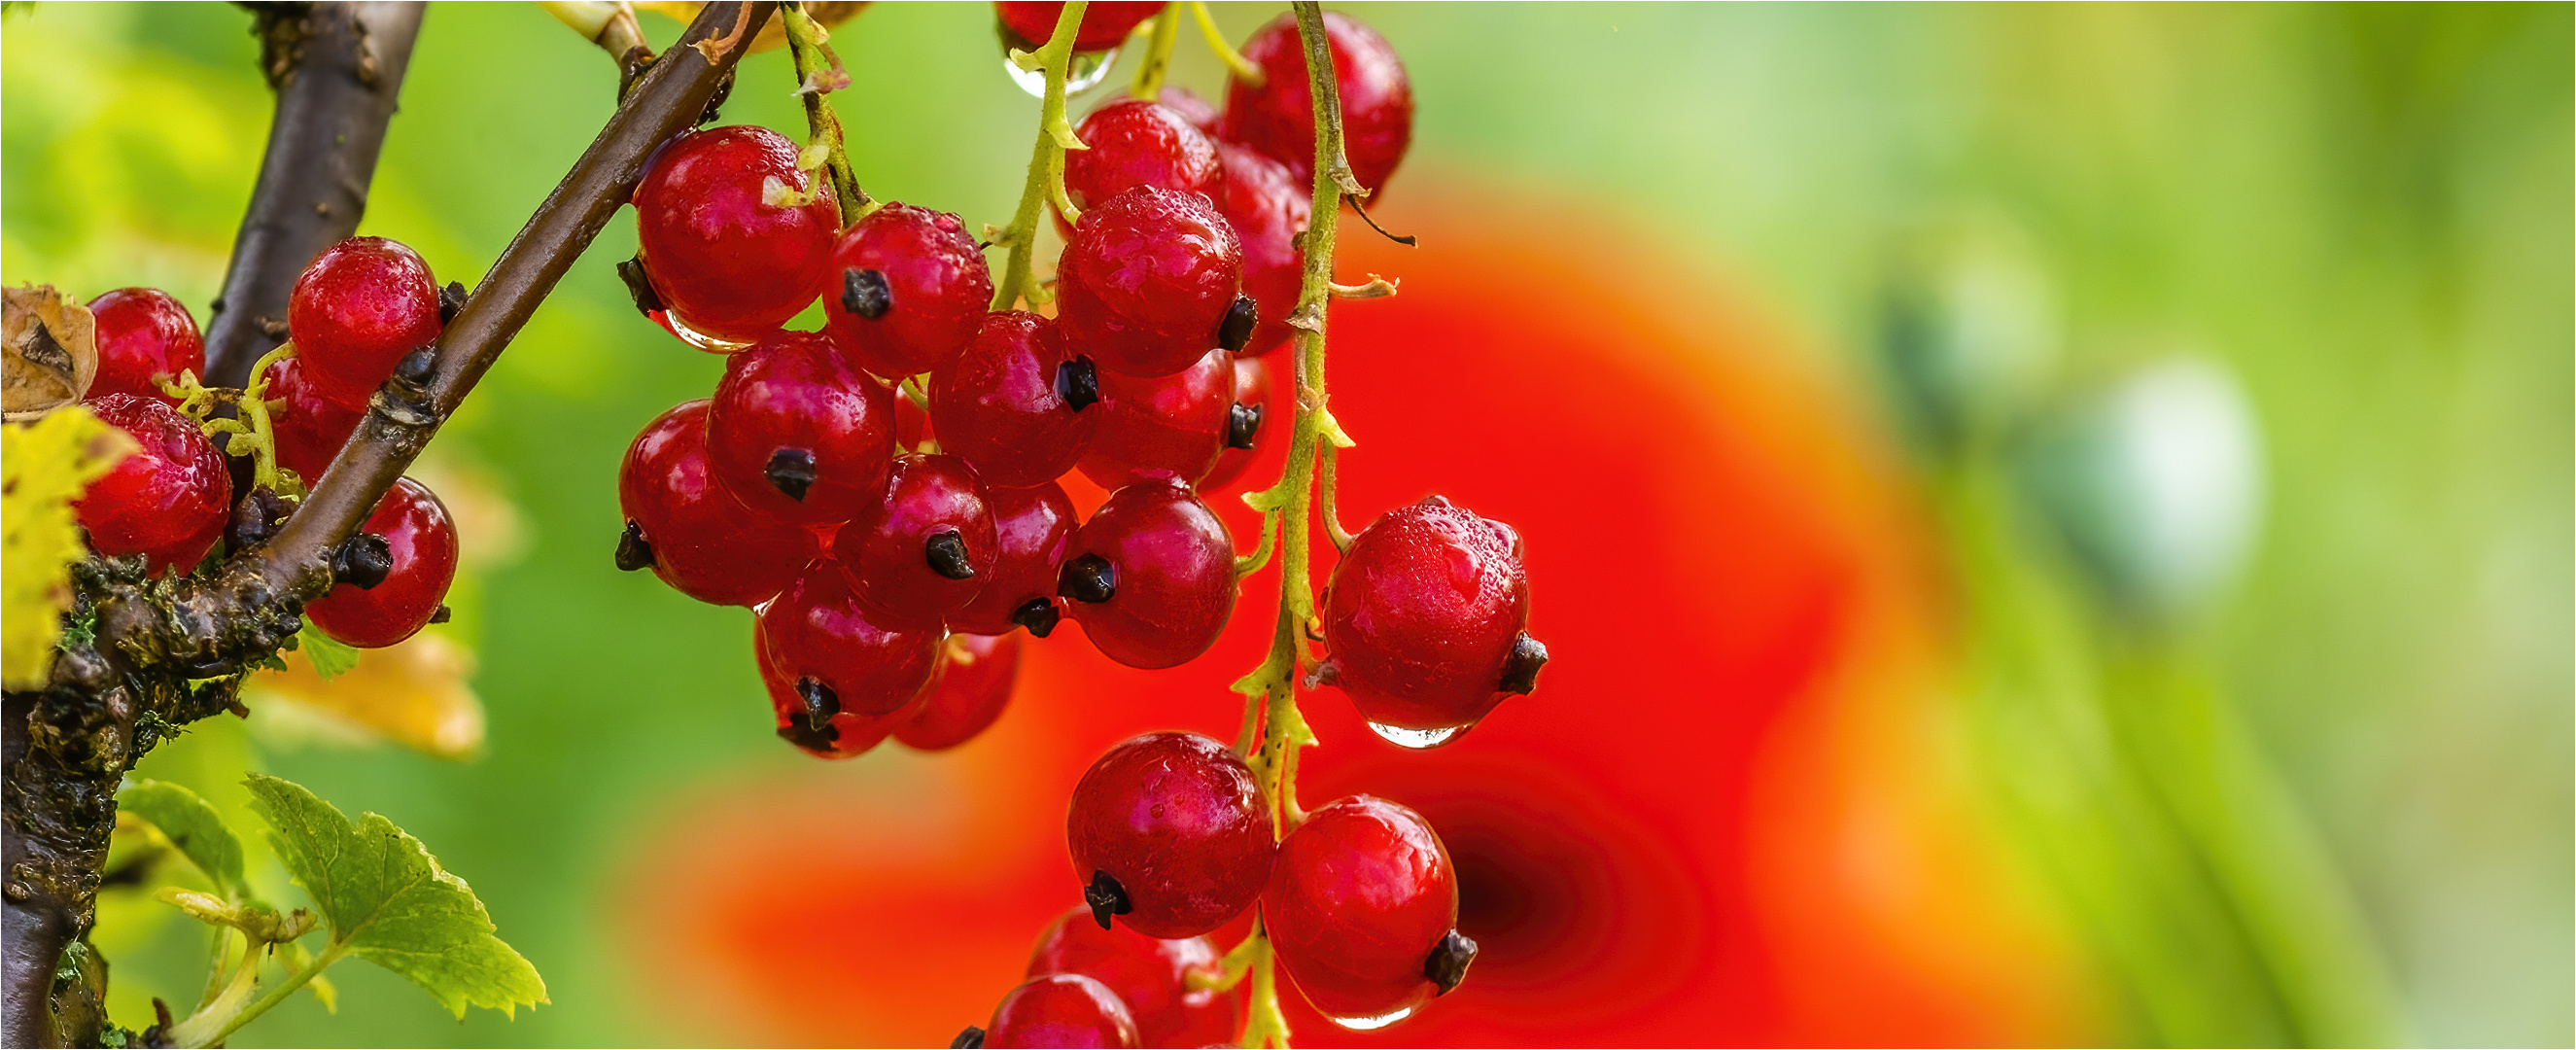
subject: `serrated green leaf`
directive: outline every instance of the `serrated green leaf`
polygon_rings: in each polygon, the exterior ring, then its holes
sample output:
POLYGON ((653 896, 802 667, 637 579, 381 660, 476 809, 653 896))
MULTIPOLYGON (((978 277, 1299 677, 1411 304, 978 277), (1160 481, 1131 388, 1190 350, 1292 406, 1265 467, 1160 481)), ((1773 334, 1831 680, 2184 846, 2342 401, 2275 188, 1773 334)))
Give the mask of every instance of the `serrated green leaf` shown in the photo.
POLYGON ((469 1005, 497 1009, 514 1016, 517 1006, 549 1002, 543 982, 531 964, 496 936, 485 909, 464 881, 444 871, 421 843, 380 815, 366 812, 354 825, 339 810, 292 782, 253 773, 246 782, 253 796, 252 807, 274 830, 269 839, 292 878, 307 890, 330 930, 333 949, 368 959, 418 984, 461 1019, 469 1005))
POLYGON ((151 824, 213 882, 224 898, 235 904, 247 903, 250 895, 245 880, 242 844, 213 807, 202 798, 181 785, 146 779, 134 779, 117 795, 118 808, 151 824))
POLYGON ((48 676, 61 626, 61 614, 71 606, 67 567, 85 554, 72 504, 89 482, 109 470, 119 458, 136 447, 131 438, 77 405, 54 412, 30 424, 0 426, 0 683, 12 689, 41 687, 48 676))
POLYGON ((354 668, 359 660, 359 650, 329 637, 308 624, 298 635, 299 648, 321 678, 327 681, 354 668))

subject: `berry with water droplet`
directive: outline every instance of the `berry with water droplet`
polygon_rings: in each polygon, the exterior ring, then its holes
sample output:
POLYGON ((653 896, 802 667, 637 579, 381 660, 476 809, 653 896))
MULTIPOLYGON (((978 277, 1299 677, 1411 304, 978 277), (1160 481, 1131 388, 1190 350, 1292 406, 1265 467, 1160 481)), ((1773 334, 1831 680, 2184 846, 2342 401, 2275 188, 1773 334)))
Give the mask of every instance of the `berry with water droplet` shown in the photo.
POLYGON ((979 331, 994 293, 988 262, 956 215, 903 204, 887 204, 852 226, 834 247, 824 300, 827 329, 852 352, 861 368, 890 380, 932 371, 956 356, 979 331))
POLYGON ((1102 378, 1090 359, 1069 352, 1055 323, 1034 313, 1011 311, 990 313, 966 349, 933 372, 929 391, 932 428, 940 437, 942 450, 968 461, 987 485, 1025 488, 1051 482, 1075 466, 1102 423, 1102 378))
MULTIPOLYGON (((1322 15, 1334 65, 1341 106, 1345 156, 1361 186, 1380 189, 1402 161, 1409 145, 1414 110, 1408 75, 1392 46, 1370 27, 1339 12, 1322 15)), ((1316 149, 1312 90, 1302 41, 1293 15, 1283 14, 1250 36, 1239 53, 1266 74, 1259 87, 1230 77, 1222 138, 1243 142, 1288 165, 1301 181, 1311 180, 1316 149)))
POLYGON ((412 249, 398 242, 378 237, 353 237, 327 248, 301 273, 290 295, 287 317, 290 335, 312 381, 325 397, 346 407, 363 409, 373 391, 384 382, 407 353, 433 342, 441 331, 438 291, 429 267, 412 249))
POLYGON ((1103 370, 1134 376, 1164 376, 1191 366, 1219 343, 1219 332, 1240 293, 1242 249, 1233 229, 1202 194, 1137 185, 1084 212, 1060 258, 1058 272, 1058 318, 1074 351, 1090 356, 1103 370))
POLYGON ((800 205, 791 199, 816 188, 811 180, 819 175, 798 169, 798 144, 764 127, 734 125, 689 132, 662 147, 637 185, 633 198, 644 274, 673 323, 722 343, 740 345, 759 341, 790 319, 826 289, 839 219, 834 195, 826 189, 800 205))
POLYGON ((1158 478, 1120 488, 1077 530, 1058 573, 1058 592, 1097 649, 1117 662, 1146 670, 1177 666, 1205 652, 1223 632, 1237 592, 1232 542, 1225 526, 1184 483, 1158 478))
POLYGON ((91 482, 73 503, 76 519, 86 532, 92 549, 109 556, 143 554, 152 573, 192 571, 221 534, 230 517, 232 483, 224 456, 205 435, 197 423, 159 400, 128 394, 112 394, 89 402, 88 408, 102 420, 124 431, 139 447, 91 482))
POLYGON ((780 331, 729 359, 707 414, 707 444, 717 478, 747 507, 786 520, 818 524, 851 521, 882 500, 884 479, 893 448, 892 390, 851 366, 830 339, 819 333, 780 331))
POLYGON ((1435 496, 1387 513, 1359 534, 1334 569, 1323 595, 1320 616, 1330 657, 1320 677, 1346 691, 1367 721, 1390 739, 1416 746, 1444 743, 1485 716, 1504 696, 1531 691, 1546 649, 1526 633, 1530 598, 1520 539, 1510 527, 1480 517, 1435 496))
POLYGON ((1159 732, 1136 736, 1113 747, 1091 766, 1075 787, 1068 810, 1068 844, 1077 877, 1090 884, 1094 919, 1105 927, 1113 914, 1136 932, 1161 939, 1206 934, 1234 917, 1259 897, 1269 877, 1274 846, 1271 824, 1257 781, 1238 755, 1214 740, 1191 733, 1159 732))
POLYGON ((1365 794, 1343 797, 1313 811, 1281 841, 1269 884, 1262 896, 1263 920, 1283 970, 1317 1010, 1347 1027, 1374 1028, 1395 1022, 1458 984, 1474 954, 1474 943, 1456 933, 1457 893, 1455 873, 1447 851, 1428 823, 1412 809, 1365 794))

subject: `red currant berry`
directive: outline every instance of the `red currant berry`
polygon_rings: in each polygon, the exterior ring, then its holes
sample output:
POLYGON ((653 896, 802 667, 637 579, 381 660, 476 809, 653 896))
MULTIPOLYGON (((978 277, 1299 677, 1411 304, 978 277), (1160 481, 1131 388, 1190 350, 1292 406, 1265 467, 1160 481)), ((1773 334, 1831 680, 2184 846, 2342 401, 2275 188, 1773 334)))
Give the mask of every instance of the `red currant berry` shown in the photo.
POLYGON ((265 392, 279 464, 296 473, 310 487, 335 458, 366 413, 363 408, 351 408, 329 399, 316 387, 300 357, 287 356, 271 364, 265 372, 265 392))
POLYGON ((755 126, 723 126, 691 132, 661 147, 634 193, 641 258, 652 289, 674 324, 717 344, 743 345, 759 340, 793 317, 825 290, 839 220, 833 194, 825 190, 801 206, 782 199, 812 189, 809 174, 797 168, 798 145, 773 131, 755 126))
MULTIPOLYGON (((1408 76, 1393 48, 1369 26, 1338 12, 1325 12, 1324 23, 1334 63, 1342 111, 1345 154, 1359 183, 1372 190, 1381 189, 1405 156, 1410 141, 1413 107, 1408 76)), ((1301 182, 1312 177, 1316 150, 1312 92, 1302 42, 1293 15, 1282 14, 1253 35, 1240 50, 1244 58, 1264 71, 1265 81, 1259 88, 1230 77, 1223 138, 1252 146, 1289 166, 1301 182)))
POLYGON ((1068 973, 1089 977, 1105 985, 1128 1006, 1144 1047, 1204 1047, 1230 1044, 1241 1031, 1241 995, 1235 991, 1192 990, 1186 982, 1192 973, 1213 976, 1221 972, 1220 952, 1203 937, 1161 940, 1124 929, 1100 929, 1085 906, 1076 906, 1051 923, 1033 950, 1027 971, 1029 976, 1068 973))
POLYGON ((1311 191, 1289 167, 1253 149, 1232 143, 1219 144, 1224 173, 1221 183, 1211 194, 1218 211, 1234 227, 1243 250, 1243 292, 1257 303, 1257 322, 1243 353, 1265 354, 1287 343, 1292 333, 1285 321, 1295 308, 1302 290, 1303 260, 1294 240, 1309 224, 1312 204, 1311 191))
POLYGON ((1159 104, 1179 115, 1186 122, 1213 140, 1217 138, 1222 115, 1214 105, 1190 90, 1175 86, 1166 86, 1160 90, 1156 100, 1159 104))
MULTIPOLYGON (((1078 51, 1096 51, 1118 46, 1140 25, 1166 6, 1161 0, 1100 0, 1086 6, 1076 33, 1074 49, 1078 51)), ((1029 45, 1042 45, 1050 41, 1064 5, 1060 2, 1022 2, 1018 0, 1002 0, 993 4, 1004 26, 1029 45)))
POLYGON ((729 359, 707 415, 707 444, 718 479, 748 508, 787 520, 820 524, 852 520, 880 501, 894 438, 892 390, 850 365, 829 339, 818 333, 781 331, 729 359))
POLYGON ((1103 487, 1113 489, 1151 478, 1170 477, 1194 485, 1214 468, 1232 438, 1236 382, 1231 355, 1219 350, 1210 351, 1189 369, 1166 376, 1145 379, 1104 372, 1101 377, 1103 408, 1099 429, 1079 466, 1084 475, 1103 487))
POLYGON ((1237 590, 1232 542, 1224 525, 1182 482, 1158 478, 1118 489, 1076 533, 1059 570, 1057 591, 1096 648, 1116 662, 1147 670, 1177 666, 1205 652, 1222 632, 1232 610, 1237 590))
POLYGON ((301 273, 290 295, 287 324, 311 381, 325 397, 350 408, 362 408, 408 352, 433 342, 441 330, 438 291, 428 265, 407 246, 381 237, 354 237, 328 248, 301 273))
POLYGON ((1089 149, 1067 152, 1064 173, 1066 192, 1076 206, 1086 210, 1128 189, 1144 185, 1210 195, 1222 175, 1216 144, 1182 115, 1154 102, 1123 97, 1094 111, 1078 126, 1077 135, 1089 149))
POLYGON ((1094 407, 1102 398, 1102 379, 1090 359, 1069 352, 1054 322, 1030 312, 991 312, 967 349, 931 374, 930 414, 944 450, 968 462, 987 485, 1003 487, 1027 487, 1052 482, 1080 461, 1107 411, 1094 407))
POLYGON ((818 758, 838 760, 856 757, 878 746, 894 728, 915 716, 917 703, 882 715, 870 716, 818 706, 824 695, 805 687, 799 679, 780 673, 770 656, 764 633, 755 625, 754 640, 755 658, 767 693, 773 706, 777 735, 818 758))
POLYGON ((1084 213, 1060 258, 1058 274, 1058 317, 1074 350, 1088 355, 1104 370, 1134 376, 1161 376, 1187 368, 1230 335, 1238 346, 1250 336, 1253 309, 1248 299, 1239 308, 1242 250, 1233 230, 1203 195, 1138 185, 1084 213))
POLYGON ((879 625, 875 612, 858 600, 839 565, 827 560, 814 563, 758 614, 759 631, 770 670, 798 700, 812 725, 842 713, 867 718, 900 712, 919 698, 935 670, 941 633, 936 629, 918 631, 879 625))
POLYGON ((194 372, 202 378, 205 367, 202 335, 190 314, 177 300, 154 288, 123 288, 105 293, 87 304, 93 315, 97 370, 87 396, 92 398, 121 393, 153 398, 176 407, 178 400, 163 393, 158 380, 175 378, 183 372, 194 372))
MULTIPOLYGON (((1274 411, 1268 359, 1235 355, 1232 364, 1234 375, 1234 394, 1228 420, 1227 443, 1214 468, 1195 486, 1202 492, 1216 491, 1235 480, 1251 463, 1259 437, 1274 411)), ((1277 422, 1283 429, 1290 420, 1282 413, 1277 422)))
POLYGON ((919 710, 894 731, 895 738, 916 750, 935 751, 950 749, 971 740, 993 724, 1008 702, 1015 683, 1022 643, 1017 635, 952 634, 943 645, 940 666, 919 710))
POLYGON ((455 527, 446 508, 428 488, 407 477, 398 479, 376 507, 351 545, 372 543, 367 537, 381 537, 388 560, 378 565, 381 575, 372 585, 345 572, 327 595, 306 604, 304 612, 310 624, 332 638, 361 649, 391 646, 414 635, 434 618, 456 573, 459 548, 455 527))
POLYGON ((986 501, 994 523, 997 552, 989 579, 969 604, 948 618, 951 629, 978 634, 1003 634, 1022 626, 1041 639, 1051 634, 1063 611, 1055 595, 1059 567, 1079 522, 1075 508, 1057 482, 1027 488, 987 488, 986 501))
POLYGON ((997 1006, 986 1031, 971 1030, 955 1044, 997 1048, 1134 1048, 1140 1046, 1138 1031, 1127 1007, 1114 992, 1092 978, 1074 974, 1054 974, 1031 978, 1008 993, 997 1006))
POLYGON ((828 330, 855 353, 858 365, 890 380, 927 372, 954 358, 983 324, 995 291, 986 259, 957 216, 903 204, 887 204, 845 232, 833 252, 824 308, 828 330))
POLYGON ((697 399, 674 407, 646 426, 629 447, 620 470, 619 495, 626 526, 616 554, 619 568, 630 571, 648 566, 666 583, 692 598, 714 604, 754 606, 776 595, 819 554, 819 545, 809 529, 745 508, 716 478, 708 453, 705 422, 710 401, 697 399))
POLYGON ((1323 680, 1343 688, 1375 731, 1393 742, 1416 748, 1443 744, 1474 725, 1506 695, 1530 692, 1546 648, 1526 634, 1530 595, 1518 535, 1507 526, 1481 518, 1436 496, 1388 513, 1360 533, 1336 565, 1323 596, 1321 618, 1330 657, 1318 670, 1323 680))
POLYGON ((91 412, 132 437, 140 447, 90 483, 73 505, 77 521, 87 533, 91 548, 106 556, 145 554, 151 573, 192 571, 222 532, 231 512, 231 479, 225 458, 194 421, 163 402, 131 394, 111 394, 88 403, 91 412))
POLYGON ((1365 795, 1340 798, 1312 812, 1279 843, 1277 860, 1261 902, 1264 922, 1281 966, 1312 1005, 1344 1027, 1368 1029, 1392 1024, 1458 984, 1475 952, 1474 942, 1456 934, 1457 888, 1449 854, 1426 821, 1410 808, 1365 795))
POLYGON ((998 552, 994 524, 984 490, 971 467, 953 455, 908 453, 894 458, 879 505, 841 529, 833 541, 834 556, 847 568, 859 594, 877 610, 872 615, 891 626, 937 631, 953 613, 965 607, 990 579, 998 552))
POLYGON ((1132 930, 1153 938, 1195 937, 1216 929, 1259 898, 1268 879, 1276 844, 1259 785, 1243 761, 1227 747, 1207 737, 1177 731, 1140 734, 1113 747, 1088 770, 1075 787, 1068 810, 1068 846, 1095 921, 1107 929, 1114 914, 1132 930))

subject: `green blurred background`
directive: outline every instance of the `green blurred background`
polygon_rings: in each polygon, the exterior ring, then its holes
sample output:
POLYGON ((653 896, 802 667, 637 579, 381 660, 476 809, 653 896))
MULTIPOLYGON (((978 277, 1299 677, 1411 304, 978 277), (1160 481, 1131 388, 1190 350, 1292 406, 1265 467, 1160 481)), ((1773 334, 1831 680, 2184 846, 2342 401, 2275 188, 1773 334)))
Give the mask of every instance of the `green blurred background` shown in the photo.
MULTIPOLYGON (((2060 292, 2071 372, 2111 368, 2144 344, 2193 346, 2241 379, 2264 433, 2267 513, 2246 574, 2190 625, 2351 879, 2395 973, 2412 1038, 2437 1045, 2576 1042, 2571 764, 2571 505, 2576 234, 2571 234, 2571 9, 2568 5, 2148 6, 1350 5, 1404 54, 1420 111, 1406 185, 1500 187, 1547 207, 1493 218, 1576 239, 1642 239, 1695 271, 1648 276, 1677 290, 1732 285, 1770 304, 1819 349, 1810 365, 1858 392, 1877 388, 1869 348, 1888 232, 1926 214, 1971 210, 2017 227, 2060 292)), ((385 972, 342 966, 339 1017, 301 997, 244 1032, 235 1045, 652 1043, 672 1038, 639 1015, 604 930, 626 921, 601 895, 653 799, 808 760, 740 726, 738 698, 757 694, 740 613, 694 604, 643 576, 608 573, 618 456, 643 420, 712 386, 720 360, 679 350, 632 310, 608 262, 633 252, 632 225, 618 222, 573 272, 438 441, 446 457, 487 468, 524 529, 517 559, 461 601, 455 633, 478 649, 490 744, 474 762, 300 743, 220 718, 147 760, 140 773, 179 779, 253 763, 406 826, 473 883, 506 937, 545 973, 554 1003, 512 1021, 478 1011, 461 1025, 385 972)), ((165 287, 205 319, 260 155, 270 108, 244 12, 222 4, 13 4, 0 35, 0 279, 51 282, 83 297, 129 283, 165 287)), ((611 63, 532 4, 439 5, 428 14, 362 231, 408 241, 446 278, 475 281, 611 110, 611 63)), ((835 39, 857 83, 839 102, 870 190, 995 223, 1021 186, 1034 103, 1002 77, 984 4, 883 4, 835 39)), ((119 1020, 143 1024, 151 994, 193 1002, 203 940, 149 906, 111 937, 119 1020)), ((798 128, 783 51, 746 61, 726 118, 798 128)), ((1219 69, 1185 32, 1174 80, 1213 95, 1219 69)), ((889 751, 836 773, 898 779, 919 757, 889 751)), ((1219 19, 1237 40, 1274 8, 1220 3, 1219 19)))

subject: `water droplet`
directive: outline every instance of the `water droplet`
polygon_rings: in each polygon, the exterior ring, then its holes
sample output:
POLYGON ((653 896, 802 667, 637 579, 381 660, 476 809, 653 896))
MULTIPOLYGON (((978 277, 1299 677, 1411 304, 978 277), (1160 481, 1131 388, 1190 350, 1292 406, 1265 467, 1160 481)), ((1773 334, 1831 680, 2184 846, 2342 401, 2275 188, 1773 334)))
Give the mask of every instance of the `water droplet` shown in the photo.
MULTIPOLYGON (((1470 726, 1459 726, 1431 729, 1414 729, 1370 722, 1368 727, 1382 738, 1399 746, 1414 749, 1428 749, 1444 744, 1466 731, 1470 726)), ((1401 1018, 1403 1014, 1396 1014, 1383 1024, 1401 1018)))
MULTIPOLYGON (((1120 53, 1116 46, 1099 51, 1074 53, 1071 57, 1068 71, 1066 89, 1068 97, 1080 94, 1103 83, 1120 53)), ((1016 84, 1033 97, 1043 98, 1045 94, 1045 79, 1042 71, 1026 71, 1013 64, 1006 53, 1002 60, 1004 69, 1016 84)))
POLYGON ((738 352, 752 344, 722 339, 696 330, 688 326, 674 311, 662 310, 649 313, 649 317, 660 324, 674 336, 693 348, 712 353, 727 354, 738 352))
POLYGON ((1389 1013, 1370 1017, 1351 1018, 1329 1017, 1336 1024, 1349 1030, 1366 1031, 1380 1029, 1405 1019, 1415 1012, 1417 1007, 1409 1006, 1389 1013))

